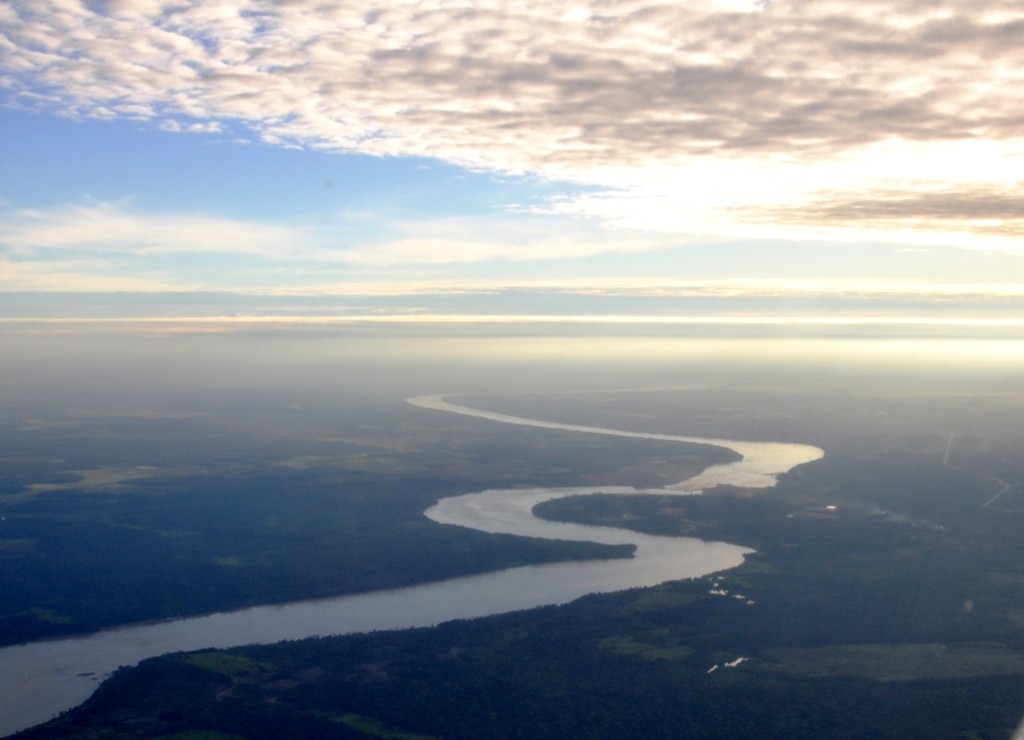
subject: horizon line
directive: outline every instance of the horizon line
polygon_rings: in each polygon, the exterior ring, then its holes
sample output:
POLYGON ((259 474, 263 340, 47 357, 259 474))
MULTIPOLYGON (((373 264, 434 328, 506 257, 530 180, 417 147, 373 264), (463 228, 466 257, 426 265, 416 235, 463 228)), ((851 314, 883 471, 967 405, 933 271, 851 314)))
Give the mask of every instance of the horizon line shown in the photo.
POLYGON ((816 326, 931 326, 1008 328, 1024 326, 1024 317, 958 316, 927 316, 916 314, 883 315, 875 314, 852 314, 782 315, 760 314, 733 315, 725 314, 701 315, 575 314, 416 314, 393 313, 320 316, 278 314, 266 315, 146 316, 42 317, 38 316, 0 317, 0 324, 226 324, 246 325, 267 324, 401 324, 590 324, 715 325, 760 326, 783 325, 816 326))

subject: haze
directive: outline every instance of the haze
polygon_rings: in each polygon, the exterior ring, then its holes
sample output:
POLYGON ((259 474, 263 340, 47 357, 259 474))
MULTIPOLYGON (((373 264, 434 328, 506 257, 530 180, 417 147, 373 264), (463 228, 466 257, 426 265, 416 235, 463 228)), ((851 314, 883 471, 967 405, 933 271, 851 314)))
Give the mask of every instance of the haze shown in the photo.
MULTIPOLYGON (((508 569, 553 565, 562 573, 630 571, 631 541, 727 543, 728 574, 696 569, 645 588, 423 631, 172 657, 116 674, 94 703, 30 737, 66 737, 87 727, 248 736, 276 727, 420 737, 1005 737, 1024 713, 1020 535, 1024 530, 1024 208, 1020 197, 1024 167, 1024 5, 1008 0, 885 3, 880 0, 513 1, 8 0, 0 4, 0 582, 0 665, 22 641, 56 658, 46 674, 77 681, 73 701, 32 706, 35 664, 0 688, 27 711, 16 730, 84 699, 113 666, 68 668, 52 640, 144 622, 295 602, 486 582, 508 569), (539 531, 605 532, 601 538, 522 537, 423 516, 456 495, 494 501, 532 489, 556 492, 521 517, 539 531), (727 477, 698 496, 675 495, 761 444, 817 451, 761 489, 727 477), (408 397, 454 394, 475 416, 406 403, 408 397), (130 686, 152 689, 152 705, 133 705, 130 686)), ((545 593, 582 594, 592 590, 559 574, 545 593)), ((329 621, 288 637, 336 631, 329 621)))

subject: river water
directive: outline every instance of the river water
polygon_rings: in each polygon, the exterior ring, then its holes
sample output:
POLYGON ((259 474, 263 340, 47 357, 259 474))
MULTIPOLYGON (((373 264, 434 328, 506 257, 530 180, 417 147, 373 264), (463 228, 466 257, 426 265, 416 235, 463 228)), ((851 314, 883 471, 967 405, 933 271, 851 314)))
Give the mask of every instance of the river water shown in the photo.
POLYGON ((720 483, 754 488, 774 485, 777 474, 822 457, 822 450, 807 445, 751 442, 632 432, 612 429, 554 423, 483 411, 449 403, 441 396, 421 396, 407 401, 423 409, 474 416, 497 422, 587 433, 714 445, 731 449, 744 456, 741 460, 712 467, 668 489, 645 490, 623 487, 544 488, 491 490, 443 499, 424 513, 434 521, 495 533, 637 546, 633 558, 520 567, 412 587, 218 613, 207 616, 122 627, 82 637, 28 643, 0 650, 0 737, 37 724, 84 701, 111 671, 163 653, 305 638, 311 636, 433 625, 450 619, 478 617, 549 604, 565 603, 589 593, 609 592, 705 575, 740 565, 750 549, 727 543, 645 535, 614 528, 552 522, 536 518, 531 511, 538 503, 565 496, 598 493, 692 495, 720 483))

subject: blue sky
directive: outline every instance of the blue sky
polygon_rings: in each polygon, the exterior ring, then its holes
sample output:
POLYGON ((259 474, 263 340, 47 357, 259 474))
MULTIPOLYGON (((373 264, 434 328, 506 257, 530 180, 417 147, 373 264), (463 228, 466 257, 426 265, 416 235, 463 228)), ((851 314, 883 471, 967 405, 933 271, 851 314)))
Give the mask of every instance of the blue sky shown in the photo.
POLYGON ((212 2, 17 0, 0 6, 0 286, 0 313, 31 314, 24 292, 80 295, 67 310, 84 310, 80 297, 127 293, 174 313, 210 310, 209 294, 333 299, 336 313, 372 296, 374 311, 560 313, 635 311, 661 313, 784 310, 894 314, 1024 316, 1024 206, 1019 198, 1024 146, 1017 113, 1024 105, 1018 70, 1024 67, 1024 10, 1010 1, 919 3, 698 0, 669 5, 620 0, 597 3, 403 2, 392 3, 231 0, 212 2))

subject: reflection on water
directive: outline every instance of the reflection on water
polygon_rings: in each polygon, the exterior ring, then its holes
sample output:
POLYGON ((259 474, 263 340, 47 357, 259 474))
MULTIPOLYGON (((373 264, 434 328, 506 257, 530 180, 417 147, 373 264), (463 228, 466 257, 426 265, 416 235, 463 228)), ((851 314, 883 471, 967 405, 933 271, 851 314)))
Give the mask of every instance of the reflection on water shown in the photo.
POLYGON ((670 487, 674 490, 699 491, 718 485, 730 485, 757 488, 774 486, 777 476, 799 465, 819 459, 825 453, 817 447, 799 444, 755 442, 626 431, 600 427, 556 423, 479 410, 449 403, 440 394, 407 399, 410 404, 425 408, 439 410, 511 424, 603 435, 716 446, 733 450, 742 456, 741 460, 712 466, 696 476, 670 487))
POLYGON ((535 504, 564 496, 595 493, 648 493, 688 495, 720 483, 758 488, 773 485, 777 474, 823 455, 820 449, 803 445, 745 442, 632 432, 552 423, 486 412, 450 404, 438 395, 408 399, 411 404, 428 409, 470 415, 499 422, 581 432, 723 446, 741 453, 743 460, 712 467, 669 490, 643 491, 624 487, 492 490, 443 499, 425 513, 435 521, 494 533, 636 545, 634 558, 521 567, 413 587, 273 606, 266 606, 200 617, 113 629, 85 637, 30 643, 0 650, 0 734, 5 735, 39 723, 86 700, 101 679, 120 666, 130 666, 146 658, 170 652, 297 639, 311 636, 430 625, 456 618, 471 618, 548 604, 565 603, 586 594, 653 585, 669 580, 696 577, 740 565, 749 549, 725 543, 707 543, 697 539, 648 536, 619 529, 544 521, 532 515, 535 504))

